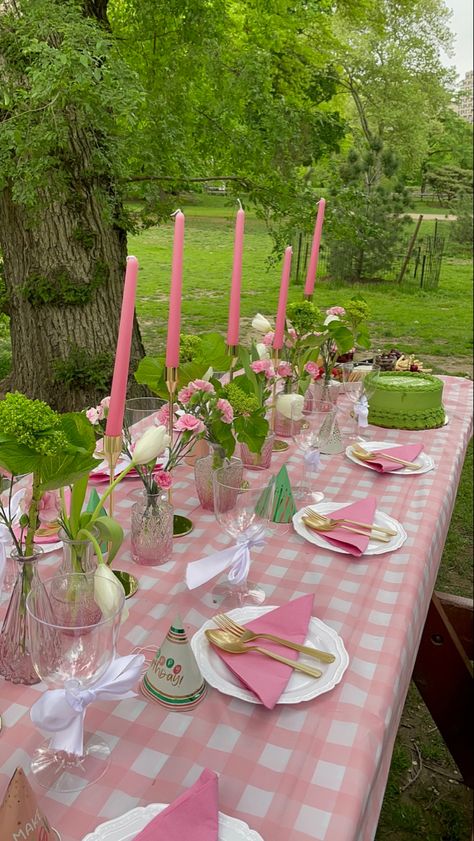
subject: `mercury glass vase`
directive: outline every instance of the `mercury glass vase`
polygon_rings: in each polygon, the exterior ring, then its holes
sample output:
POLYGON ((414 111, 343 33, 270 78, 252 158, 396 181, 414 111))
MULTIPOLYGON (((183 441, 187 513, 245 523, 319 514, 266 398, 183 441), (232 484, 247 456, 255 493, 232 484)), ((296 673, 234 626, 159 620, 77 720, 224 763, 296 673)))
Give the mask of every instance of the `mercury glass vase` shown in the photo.
POLYGON ((143 498, 133 505, 131 513, 131 536, 132 558, 138 564, 148 566, 156 566, 166 563, 171 557, 173 545, 173 508, 162 491, 156 495, 143 490, 143 498))
POLYGON ((270 433, 264 441, 260 452, 256 453, 251 451, 245 443, 240 444, 240 456, 244 467, 256 470, 266 469, 270 467, 275 437, 275 433, 270 433))
POLYGON ((0 675, 13 683, 29 685, 39 683, 40 679, 35 671, 31 657, 30 638, 26 612, 26 598, 33 585, 38 588, 42 586, 37 570, 37 566, 42 550, 36 547, 35 554, 26 557, 18 555, 14 550, 11 556, 17 568, 17 574, 0 635, 0 675))

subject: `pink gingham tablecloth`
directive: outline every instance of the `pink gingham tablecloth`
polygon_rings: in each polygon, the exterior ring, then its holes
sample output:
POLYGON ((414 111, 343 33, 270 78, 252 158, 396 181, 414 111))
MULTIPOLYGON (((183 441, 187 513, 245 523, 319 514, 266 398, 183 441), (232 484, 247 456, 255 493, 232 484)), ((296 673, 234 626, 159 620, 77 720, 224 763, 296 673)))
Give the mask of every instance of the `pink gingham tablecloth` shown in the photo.
MULTIPOLYGON (((140 696, 130 701, 97 703, 87 708, 86 729, 100 732, 112 747, 112 764, 103 779, 80 794, 58 795, 38 790, 39 804, 65 841, 78 841, 100 823, 141 804, 171 801, 194 783, 206 766, 219 774, 220 810, 248 822, 267 841, 369 841, 375 834, 394 742, 446 536, 471 429, 472 383, 462 378, 445 377, 444 401, 450 424, 438 430, 415 432, 377 429, 373 439, 400 442, 423 441, 424 451, 434 458, 437 469, 420 476, 381 475, 353 464, 344 456, 323 456, 318 484, 328 501, 353 501, 374 492, 380 508, 402 522, 409 536, 404 546, 392 553, 356 559, 312 546, 291 530, 253 551, 252 578, 265 585, 268 605, 277 605, 303 594, 314 592, 315 614, 342 636, 351 661, 341 683, 330 692, 306 703, 276 707, 273 711, 226 696, 211 688, 205 700, 191 712, 171 712, 140 696)), ((140 567, 131 562, 128 537, 115 566, 139 575, 140 592, 128 602, 131 614, 122 629, 118 652, 126 654, 136 647, 159 646, 178 609, 190 635, 215 612, 207 589, 189 593, 184 586, 184 564, 226 544, 212 515, 199 508, 191 470, 184 466, 176 471, 174 491, 175 508, 191 516, 195 527, 190 535, 175 541, 172 561, 159 568, 140 567)), ((42 739, 29 720, 29 708, 45 687, 41 684, 26 688, 1 681, 0 692, 3 729, 0 735, 0 797, 16 765, 28 770, 28 757, 42 739)), ((127 530, 136 482, 124 482, 117 493, 116 512, 127 530)), ((291 478, 297 479, 300 459, 293 448, 274 459, 273 470, 286 460, 291 478)), ((59 562, 52 554, 43 561, 45 575, 59 562)))

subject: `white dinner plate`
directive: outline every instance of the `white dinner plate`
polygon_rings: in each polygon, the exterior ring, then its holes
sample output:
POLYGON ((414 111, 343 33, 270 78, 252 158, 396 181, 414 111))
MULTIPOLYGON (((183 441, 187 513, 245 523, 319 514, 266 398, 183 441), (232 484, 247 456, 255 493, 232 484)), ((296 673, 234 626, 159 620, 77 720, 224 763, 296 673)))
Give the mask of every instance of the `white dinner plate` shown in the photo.
MULTIPOLYGON (((392 473, 397 476, 402 475, 418 475, 428 472, 433 469, 435 465, 433 459, 425 453, 421 451, 414 461, 420 464, 420 469, 414 470, 409 468, 403 467, 394 471, 388 471, 388 473, 382 475, 389 475, 392 473)), ((388 451, 392 448, 402 446, 394 442, 383 442, 371 441, 369 442, 363 442, 363 446, 368 452, 383 451, 388 451)), ((365 462, 356 458, 352 452, 352 444, 345 449, 346 456, 354 463, 360 466, 365 467, 373 471, 380 472, 369 462, 365 462)))
MULTIPOLYGON (((393 551, 401 547, 407 538, 407 534, 400 522, 376 508, 373 524, 394 530, 398 533, 386 543, 370 539, 367 547, 363 555, 378 555, 393 551)), ((323 536, 315 531, 306 527, 302 519, 305 515, 306 507, 296 512, 293 518, 293 524, 296 532, 309 542, 321 548, 343 554, 351 554, 348 550, 332 544, 325 540, 323 536)), ((332 502, 322 503, 308 506, 318 513, 329 516, 340 509, 349 506, 349 502, 338 503, 332 502)))
MULTIPOLYGON (((119 817, 99 825, 95 830, 84 837, 81 841, 132 841, 140 831, 144 829, 153 818, 167 807, 167 804, 150 804, 144 807, 137 807, 119 817)), ((219 812, 219 828, 218 841, 263 841, 262 836, 255 831, 250 829, 246 823, 242 821, 219 812)), ((175 841, 189 841, 183 838, 175 841)))
MULTIPOLYGON (((11 504, 11 512, 13 523, 14 525, 21 514, 20 503, 25 493, 25 488, 20 488, 16 493, 12 495, 11 504)), ((44 543, 40 541, 35 541, 35 545, 39 546, 44 554, 56 551, 62 548, 62 541, 48 543, 44 543)), ((6 534, 5 539, 6 541, 6 534)))
MULTIPOLYGON (((349 663, 348 655, 342 640, 334 630, 315 617, 311 617, 304 645, 331 653, 335 655, 335 662, 328 664, 317 661, 317 668, 324 672, 320 679, 315 679, 300 672, 293 671, 286 687, 277 704, 294 704, 309 700, 329 691, 339 683, 349 663)), ((207 640, 204 630, 217 627, 211 618, 195 633, 191 641, 191 646, 201 672, 207 682, 223 693, 256 704, 262 704, 254 693, 244 687, 236 676, 232 673, 207 640)), ((226 613, 238 623, 245 624, 275 609, 275 606, 247 606, 229 611, 226 613)), ((300 654, 298 659, 306 664, 314 666, 316 662, 313 658, 300 654)), ((260 644, 264 646, 265 642, 263 638, 260 644)))

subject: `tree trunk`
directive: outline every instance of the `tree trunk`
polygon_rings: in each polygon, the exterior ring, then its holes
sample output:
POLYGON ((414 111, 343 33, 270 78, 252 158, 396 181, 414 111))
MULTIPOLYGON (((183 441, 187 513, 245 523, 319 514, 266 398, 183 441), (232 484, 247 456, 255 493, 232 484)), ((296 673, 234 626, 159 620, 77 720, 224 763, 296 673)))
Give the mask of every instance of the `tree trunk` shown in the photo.
MULTIPOLYGON (((9 390, 19 390, 30 397, 44 400, 59 410, 76 410, 93 405, 109 391, 117 338, 126 258, 126 236, 124 230, 107 219, 98 202, 96 185, 82 181, 70 194, 74 197, 56 202, 47 192, 37 218, 33 219, 24 207, 14 203, 8 186, 0 195, 0 242, 3 252, 8 311, 11 319, 12 371, 8 384, 9 390)), ((130 371, 134 371, 144 351, 136 321, 132 343, 130 371)), ((140 387, 131 379, 129 393, 137 393, 140 387)))

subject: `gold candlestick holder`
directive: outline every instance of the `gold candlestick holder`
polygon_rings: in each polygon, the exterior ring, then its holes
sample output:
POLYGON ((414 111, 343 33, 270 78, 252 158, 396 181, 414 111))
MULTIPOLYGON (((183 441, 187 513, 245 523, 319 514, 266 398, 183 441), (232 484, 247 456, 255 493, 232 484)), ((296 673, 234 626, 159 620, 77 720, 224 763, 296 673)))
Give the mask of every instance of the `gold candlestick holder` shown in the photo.
POLYGON ((304 293, 303 295, 303 299, 305 300, 312 301, 314 293, 304 293))
MULTIPOLYGON (((178 381, 178 371, 177 367, 166 366, 166 381, 168 393, 169 423, 168 430, 170 438, 170 449, 173 445, 174 430, 173 426, 175 394, 177 389, 178 381)), ((173 514, 173 537, 175 538, 183 536, 191 532, 193 528, 193 524, 191 520, 183 515, 173 514)), ((168 489, 168 501, 172 504, 172 489, 168 489)))
MULTIPOLYGON (((123 442, 121 435, 113 436, 105 434, 103 438, 103 453, 109 469, 109 487, 113 483, 115 476, 115 469, 121 455, 123 442)), ((134 575, 125 571, 113 569, 112 571, 123 587, 127 599, 134 595, 138 589, 138 580, 134 575)), ((114 508, 114 489, 109 493, 109 516, 113 518, 114 508)))
POLYGON ((236 365, 238 357, 238 345, 228 345, 228 353, 231 358, 231 363, 229 371, 229 382, 232 382, 234 374, 234 369, 236 365))
MULTIPOLYGON (((272 432, 275 433, 276 419, 276 401, 277 397, 276 392, 276 375, 273 382, 272 398, 271 428, 272 432)), ((275 438, 272 449, 277 452, 282 452, 287 450, 289 446, 288 442, 275 438)), ((279 362, 279 350, 274 348, 273 351, 273 364, 276 374, 279 362)))

